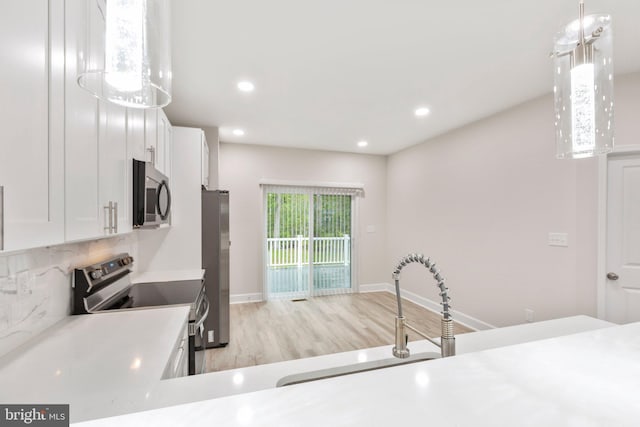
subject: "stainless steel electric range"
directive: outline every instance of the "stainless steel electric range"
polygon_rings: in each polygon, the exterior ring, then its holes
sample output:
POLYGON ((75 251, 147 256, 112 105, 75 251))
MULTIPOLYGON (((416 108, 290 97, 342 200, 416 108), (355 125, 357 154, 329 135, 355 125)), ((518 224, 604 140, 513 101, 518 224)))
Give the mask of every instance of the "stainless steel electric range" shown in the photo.
POLYGON ((130 274, 133 264, 133 258, 124 253, 106 260, 83 268, 75 269, 73 277, 73 314, 93 314, 107 311, 141 309, 163 306, 180 305, 190 305, 188 328, 189 343, 188 354, 188 375, 201 374, 206 370, 204 353, 203 324, 209 312, 209 301, 206 295, 203 280, 194 280, 131 284, 130 274))

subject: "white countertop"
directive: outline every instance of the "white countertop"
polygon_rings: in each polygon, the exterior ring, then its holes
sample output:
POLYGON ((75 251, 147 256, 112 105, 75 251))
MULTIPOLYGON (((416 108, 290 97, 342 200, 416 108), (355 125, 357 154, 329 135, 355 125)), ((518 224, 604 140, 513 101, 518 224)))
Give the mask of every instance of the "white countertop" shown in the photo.
MULTIPOLYGON (((10 388, 0 387, 0 403, 71 403, 71 421, 75 422, 218 398, 230 395, 272 389, 281 377, 298 373, 361 362, 390 358, 391 346, 387 346, 201 375, 167 380, 160 380, 172 349, 181 333, 188 314, 188 307, 182 306, 69 317, 46 332, 40 338, 0 359, 0 384, 13 384, 10 388)), ((457 353, 462 354, 522 342, 607 327, 612 324, 585 316, 567 318, 461 335, 457 336, 457 353)), ((425 341, 409 342, 412 353, 439 351, 436 347, 425 341)))
POLYGON ((144 283, 163 282, 174 281, 197 280, 201 280, 204 276, 205 270, 201 269, 197 269, 195 270, 179 270, 157 271, 153 271, 137 273, 136 272, 132 273, 131 282, 134 283, 144 283))
POLYGON ((210 425, 222 426, 239 425, 264 426, 377 426, 400 425, 473 426, 636 426, 640 417, 640 323, 616 326, 556 338, 465 354, 447 358, 280 388, 204 401, 84 423, 82 427, 119 426, 187 426, 210 425))
MULTIPOLYGON (((224 371, 160 382, 146 403, 148 408, 160 408, 166 406, 204 400, 274 388, 277 381, 286 376, 322 369, 392 358, 391 351, 392 345, 346 352, 224 371)), ((456 354, 462 354, 515 344, 613 326, 611 323, 585 316, 574 316, 566 318, 539 322, 458 335, 456 339, 456 354)), ((408 343, 412 354, 427 352, 439 352, 439 348, 425 340, 408 343)))
POLYGON ((133 310, 67 317, 39 336, 0 359, 0 400, 3 404, 16 403, 70 403, 71 421, 90 419, 135 411, 144 406, 147 393, 159 383, 172 351, 185 328, 189 312, 189 306, 175 306, 165 308, 133 310))

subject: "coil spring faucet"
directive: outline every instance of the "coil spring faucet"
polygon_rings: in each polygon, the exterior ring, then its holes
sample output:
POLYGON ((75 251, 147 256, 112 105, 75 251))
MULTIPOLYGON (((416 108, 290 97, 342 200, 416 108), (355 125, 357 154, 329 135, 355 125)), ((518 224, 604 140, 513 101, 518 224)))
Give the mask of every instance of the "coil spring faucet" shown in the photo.
POLYGON ((448 289, 444 284, 445 280, 440 274, 440 272, 430 258, 425 258, 423 254, 413 254, 408 255, 400 260, 395 269, 392 276, 394 280, 397 300, 398 312, 395 323, 395 345, 392 351, 394 357, 401 358, 407 358, 411 355, 407 346, 408 338, 405 328, 409 329, 441 348, 441 353, 442 357, 446 357, 455 355, 455 339, 453 331, 453 320, 449 310, 451 307, 449 303, 448 289), (440 343, 436 342, 425 334, 408 324, 402 312, 402 305, 400 293, 399 279, 401 270, 407 265, 415 262, 424 265, 433 275, 440 290, 439 294, 442 299, 441 304, 443 308, 441 321, 442 333, 440 343))

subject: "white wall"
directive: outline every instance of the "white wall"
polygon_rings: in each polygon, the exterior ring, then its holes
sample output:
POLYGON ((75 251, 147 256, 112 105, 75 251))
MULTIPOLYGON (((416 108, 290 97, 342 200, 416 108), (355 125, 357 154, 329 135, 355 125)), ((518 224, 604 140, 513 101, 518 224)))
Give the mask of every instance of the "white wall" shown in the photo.
POLYGON ((386 158, 379 156, 353 154, 221 143, 220 148, 220 189, 230 190, 231 278, 231 294, 250 294, 262 292, 262 232, 263 224, 261 190, 258 182, 263 178, 306 182, 331 182, 364 183, 366 195, 360 201, 358 232, 360 251, 358 257, 359 284, 381 283, 389 280, 390 270, 385 258, 386 236, 386 158), (365 233, 368 225, 376 226, 376 233, 365 233))
MULTIPOLYGON (((525 307, 534 310, 537 321, 580 313, 596 315, 597 193, 597 159, 555 160, 552 97, 545 96, 390 156, 388 160, 388 260, 393 261, 410 251, 424 252, 437 262, 447 280, 454 309, 497 326, 523 323, 525 307), (547 246, 548 232, 568 232, 569 248, 547 246)), ((616 79, 616 144, 632 144, 640 133, 640 73, 616 79)), ((433 300, 438 300, 434 282, 415 266, 403 273, 402 287, 433 300)))
POLYGON ((202 269, 201 232, 201 138, 202 130, 194 128, 173 127, 172 160, 172 174, 170 179, 171 199, 171 227, 158 229, 145 229, 137 230, 140 249, 140 255, 138 263, 138 271, 198 270, 202 269))
POLYGON ((71 275, 74 268, 86 266, 122 252, 126 252, 137 258, 137 243, 134 233, 103 240, 34 249, 0 256, 0 356, 28 341, 70 314, 71 306, 71 275))

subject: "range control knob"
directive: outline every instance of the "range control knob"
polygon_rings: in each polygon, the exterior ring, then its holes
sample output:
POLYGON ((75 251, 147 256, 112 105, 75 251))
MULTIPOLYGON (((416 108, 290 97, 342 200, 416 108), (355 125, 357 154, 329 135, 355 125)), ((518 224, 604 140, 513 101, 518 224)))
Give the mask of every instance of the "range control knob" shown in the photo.
POLYGON ((102 277, 103 275, 103 274, 102 270, 95 270, 90 273, 90 277, 94 280, 96 280, 102 277))

